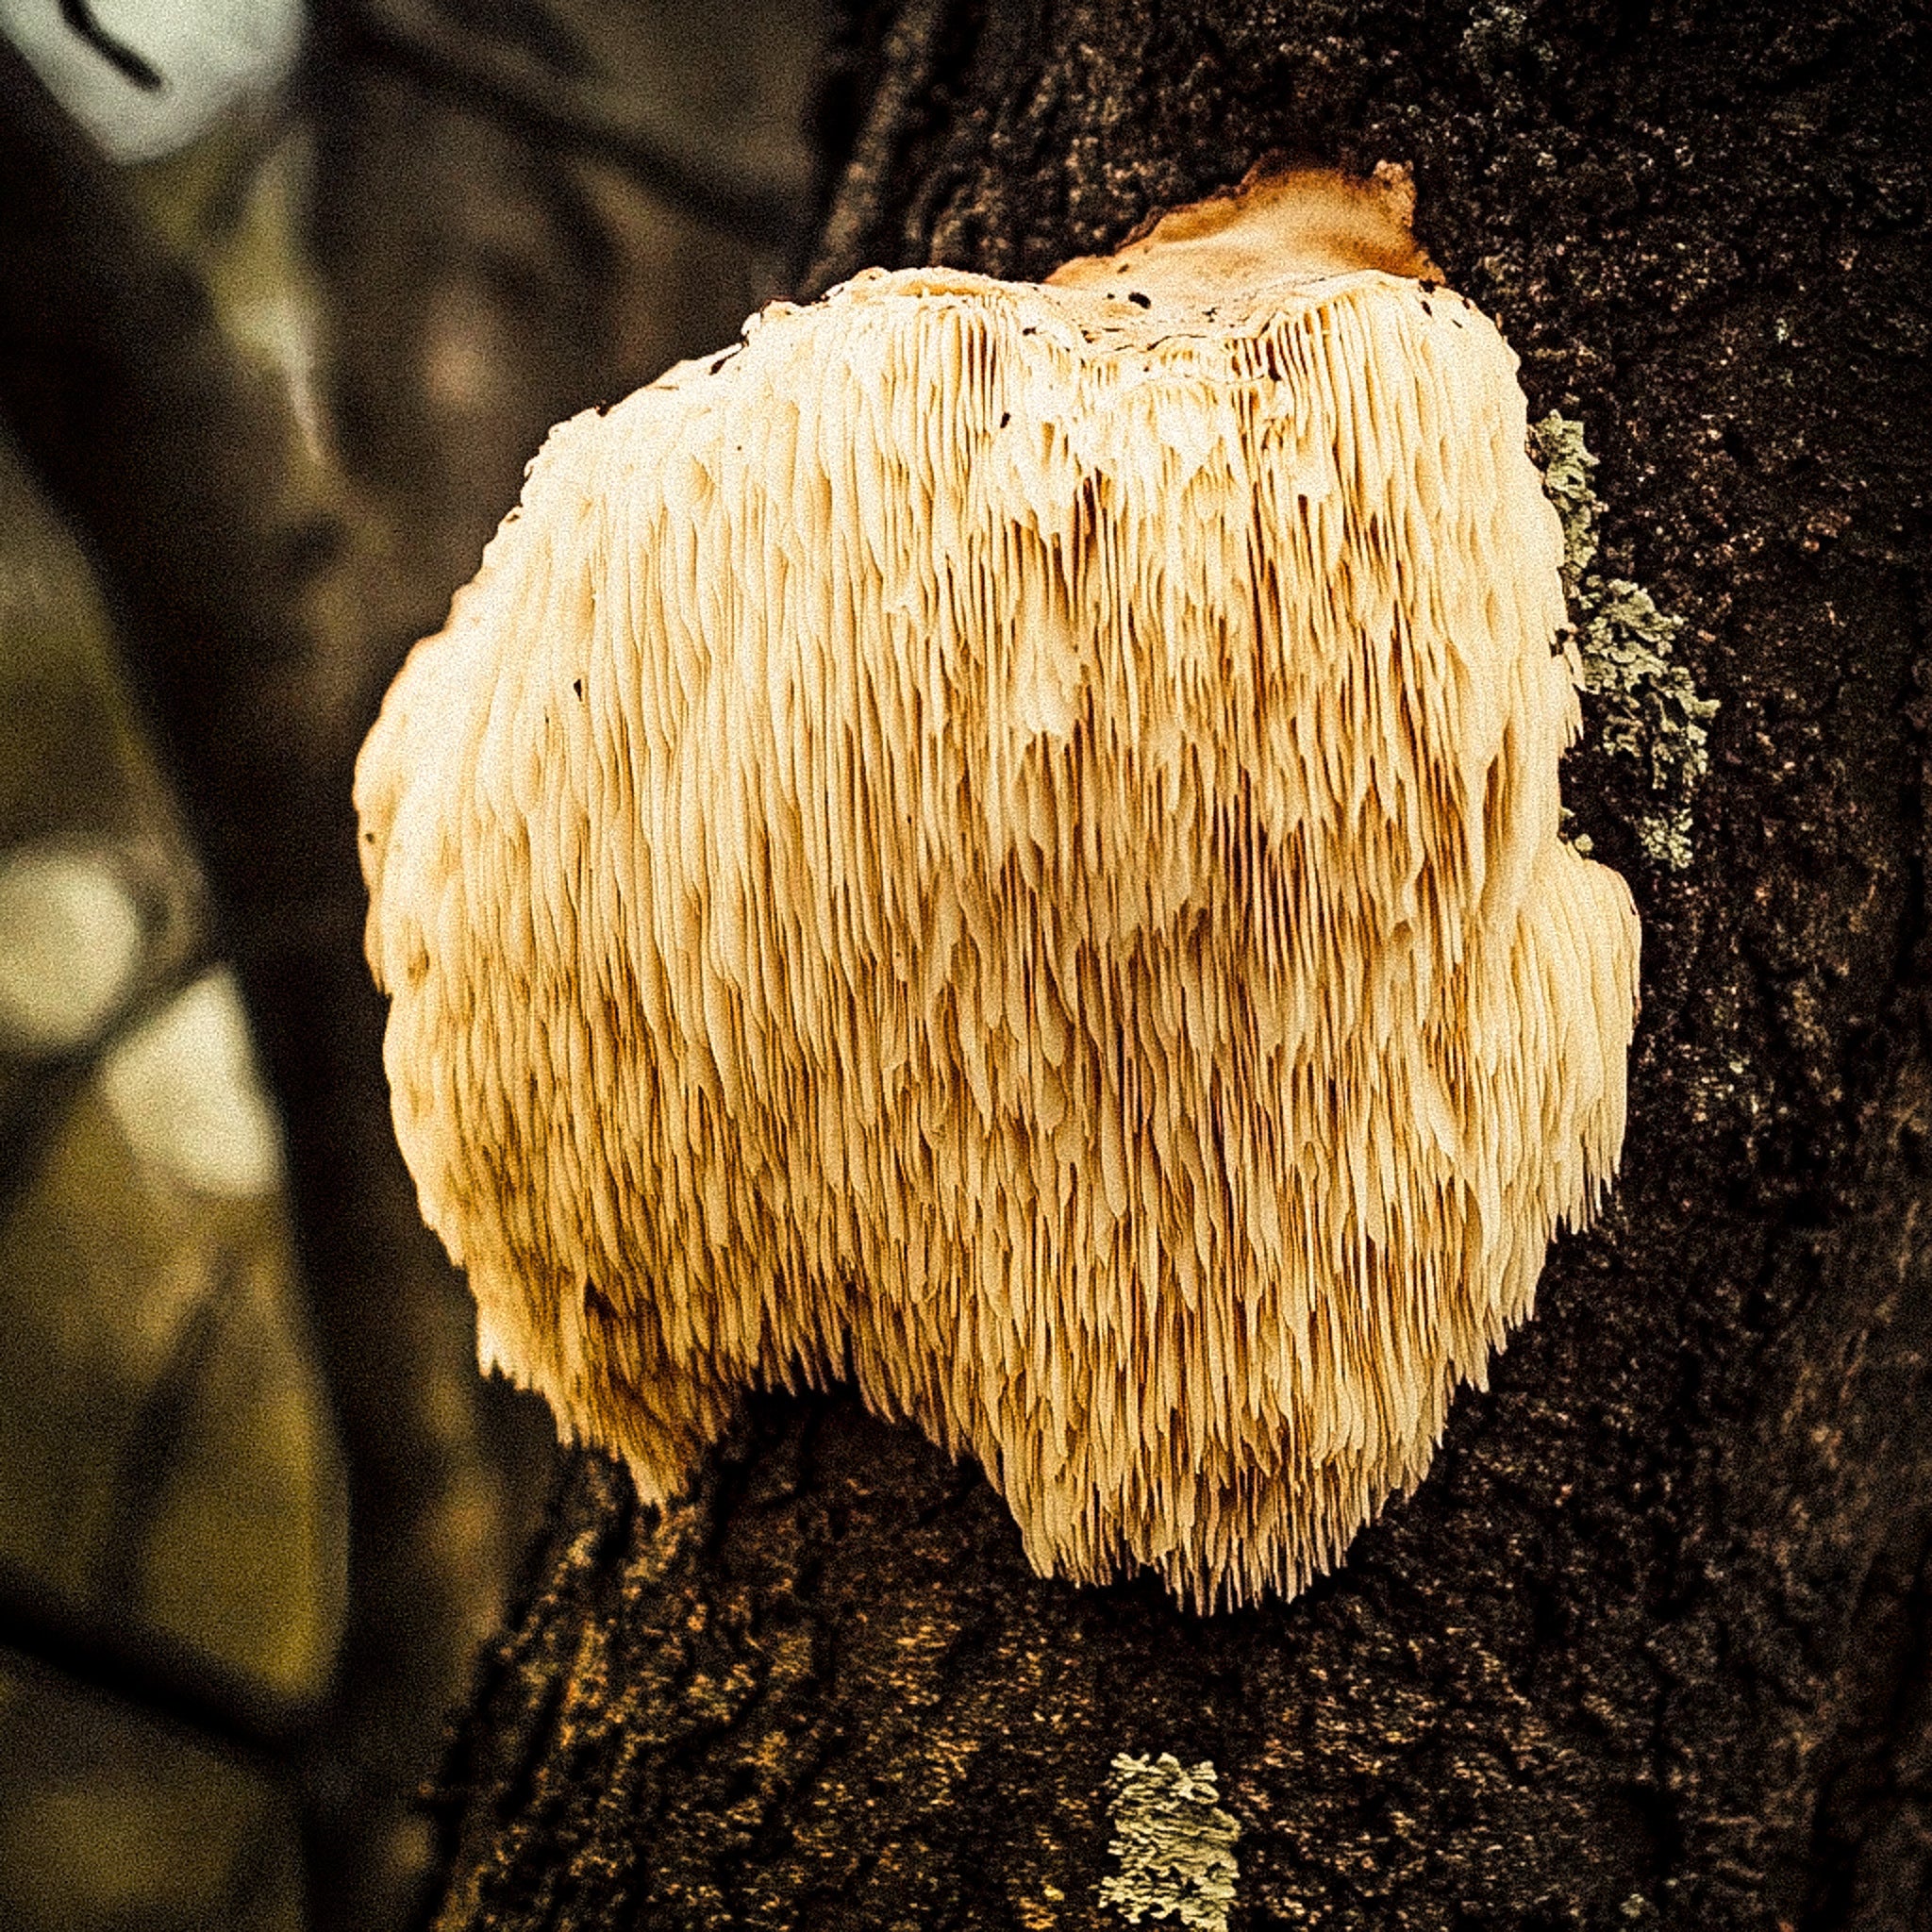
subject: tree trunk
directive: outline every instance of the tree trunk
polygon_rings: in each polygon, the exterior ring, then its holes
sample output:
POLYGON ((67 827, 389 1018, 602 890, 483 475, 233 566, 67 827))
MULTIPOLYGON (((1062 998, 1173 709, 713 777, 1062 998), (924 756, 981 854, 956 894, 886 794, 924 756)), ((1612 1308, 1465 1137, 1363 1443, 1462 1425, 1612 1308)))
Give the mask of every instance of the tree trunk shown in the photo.
POLYGON ((979 1474, 841 1397, 766 1400, 681 1507, 648 1512, 607 1460, 580 1457, 521 1618, 493 1652, 444 1790, 445 1927, 1087 1927, 1108 1923, 1108 1764, 1120 1752, 1212 1760, 1240 1834, 1236 1925, 1821 1927, 1932 1924, 1932 1267, 1925 848, 1926 166, 1912 125, 1929 87, 1924 15, 1904 0, 1844 6, 1376 5, 910 0, 860 21, 839 180, 808 293, 860 267, 938 261, 1027 279, 1115 242, 1147 212, 1236 180, 1269 151, 1342 166, 1413 165, 1423 241, 1519 349, 1533 419, 1560 408, 1600 453, 1606 564, 1687 620, 1675 651, 1720 708, 1685 870, 1645 856, 1646 772, 1588 739, 1565 772, 1577 824, 1632 884, 1645 925, 1643 996, 1622 1186, 1597 1229, 1555 1244, 1533 1321, 1455 1412, 1431 1474, 1302 1597, 1213 1617, 1186 1614, 1151 1581, 1079 1589, 1031 1574, 1010 1519, 979 1474))

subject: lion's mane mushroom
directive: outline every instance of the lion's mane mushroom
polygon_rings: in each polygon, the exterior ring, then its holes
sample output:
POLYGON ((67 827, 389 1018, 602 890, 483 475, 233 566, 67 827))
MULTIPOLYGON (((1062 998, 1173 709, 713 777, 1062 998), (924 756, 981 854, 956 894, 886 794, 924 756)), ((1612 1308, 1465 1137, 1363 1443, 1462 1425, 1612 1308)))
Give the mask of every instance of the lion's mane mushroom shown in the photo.
POLYGON ((647 1500, 673 1496, 749 1387, 855 1378, 867 1403, 981 1460, 1040 1570, 1099 1580, 1137 1560, 1200 1605, 1296 1590, 1427 1464, 1451 1395, 1526 1314, 1553 1228, 1591 1217, 1619 1157, 1639 932, 1624 882, 1559 841, 1558 755, 1579 726, 1556 518, 1528 457, 1515 358, 1485 317, 1434 282, 1408 231, 1400 175, 1276 175, 1167 217, 1120 254, 1025 286, 946 269, 864 273, 809 307, 771 306, 732 349, 554 431, 474 582, 396 679, 358 769, 373 967, 392 1000, 386 1051, 397 1129, 428 1220, 471 1277, 484 1358, 545 1391, 567 1430, 622 1452, 647 1500))

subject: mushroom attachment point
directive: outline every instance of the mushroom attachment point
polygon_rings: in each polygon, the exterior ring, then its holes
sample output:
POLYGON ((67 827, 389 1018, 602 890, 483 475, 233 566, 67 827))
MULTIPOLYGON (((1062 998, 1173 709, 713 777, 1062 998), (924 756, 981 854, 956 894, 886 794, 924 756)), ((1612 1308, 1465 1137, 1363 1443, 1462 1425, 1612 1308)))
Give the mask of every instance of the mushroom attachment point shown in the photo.
POLYGON ((733 355, 683 364, 619 405, 558 427, 444 628, 408 659, 361 753, 356 789, 395 1124, 427 1220, 470 1275, 484 1358, 546 1393, 565 1431, 621 1452, 650 1502, 675 1495, 750 1388, 855 1380, 866 1403, 983 1464, 1040 1571, 1099 1581, 1143 1564, 1199 1607, 1292 1591, 1331 1564, 1387 1498, 1424 1475, 1452 1397, 1528 1313, 1552 1232, 1596 1212, 1622 1146, 1640 932, 1624 882, 1559 840, 1558 757, 1580 724, 1557 520, 1528 455, 1516 359, 1490 321, 1441 285, 1408 232, 1406 175, 1273 175, 1162 218, 1123 249, 1027 286, 941 268, 861 274, 808 307, 768 307, 733 355))

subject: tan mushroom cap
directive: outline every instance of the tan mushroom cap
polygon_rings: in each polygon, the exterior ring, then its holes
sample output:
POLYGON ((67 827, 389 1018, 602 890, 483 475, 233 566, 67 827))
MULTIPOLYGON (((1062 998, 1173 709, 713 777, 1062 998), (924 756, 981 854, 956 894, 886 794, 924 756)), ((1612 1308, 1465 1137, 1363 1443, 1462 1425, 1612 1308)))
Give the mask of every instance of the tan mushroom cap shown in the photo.
POLYGON ((981 1460, 1039 1569, 1091 1581, 1146 1563, 1190 1604, 1295 1591, 1428 1465, 1451 1395, 1527 1313, 1553 1229, 1591 1216, 1619 1158, 1640 934, 1623 880, 1558 841, 1558 755, 1579 725, 1552 511, 1528 457, 1515 358, 1485 317, 1418 273, 1399 175, 1373 184, 1279 176, 1170 217, 1120 255, 1032 287, 944 269, 863 274, 807 308, 774 304, 733 349, 554 431, 475 581, 397 678, 358 767, 372 965, 392 1000, 386 1052, 398 1133, 429 1222, 471 1276, 484 1357, 546 1392, 567 1431, 622 1452, 649 1501, 674 1496, 750 1387, 856 1380, 867 1403, 981 1460))

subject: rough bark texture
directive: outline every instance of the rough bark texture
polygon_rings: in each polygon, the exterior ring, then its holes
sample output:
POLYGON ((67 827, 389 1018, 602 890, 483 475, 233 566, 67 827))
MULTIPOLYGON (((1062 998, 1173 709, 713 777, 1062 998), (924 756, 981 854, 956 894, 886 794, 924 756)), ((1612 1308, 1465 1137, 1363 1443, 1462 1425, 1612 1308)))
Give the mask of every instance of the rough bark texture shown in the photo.
POLYGON ((1632 879, 1646 924, 1644 994, 1624 1183, 1602 1227, 1554 1250, 1536 1319, 1455 1415, 1432 1475, 1299 1601, 1209 1619, 1186 1615, 1149 1583, 1084 1591, 1035 1579, 984 1482, 841 1397, 767 1403, 683 1508, 643 1513, 608 1463, 581 1458, 521 1620, 489 1661, 445 1790, 446 1926, 1074 1927, 1103 1924, 1108 1761, 1123 1750, 1212 1758, 1241 1830, 1237 1925, 1878 1927, 1932 1922, 1931 1263, 1932 1078, 1925 998, 1926 172, 1913 126, 1931 78, 1923 14, 1901 0, 1845 6, 1363 5, 908 4, 859 23, 842 137, 853 156, 809 279, 929 259, 1027 277, 1116 241, 1148 210, 1235 179, 1269 149, 1322 161, 1413 163, 1425 244, 1521 349, 1533 415, 1560 407, 1601 455, 1607 562, 1689 620, 1677 651, 1721 705, 1687 873, 1660 872, 1634 841, 1644 780, 1588 743, 1569 760, 1566 794, 1599 853, 1632 879))

